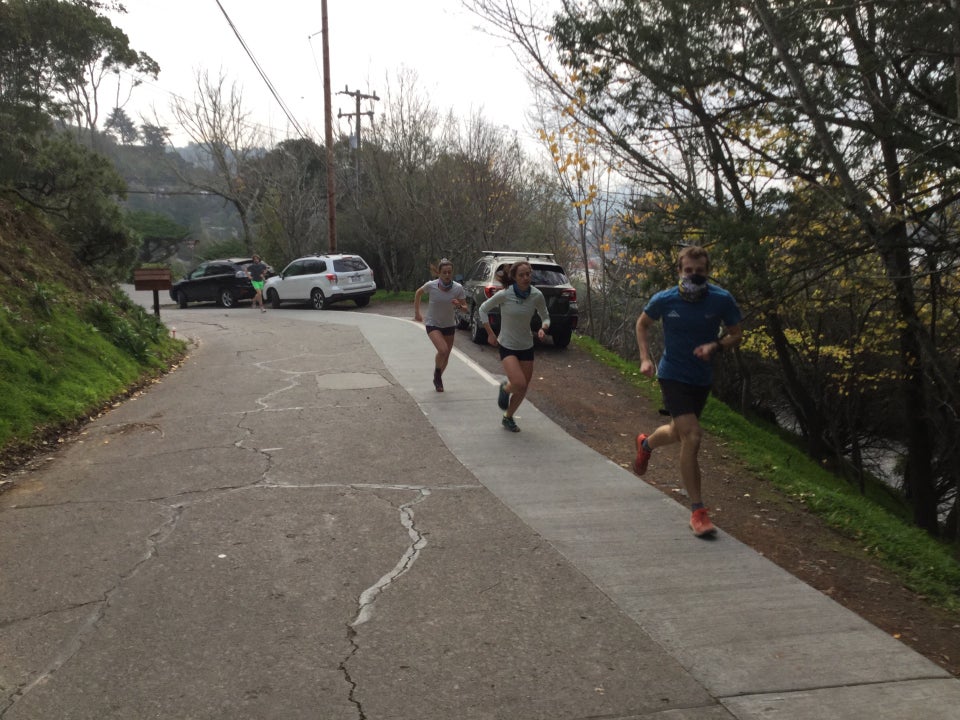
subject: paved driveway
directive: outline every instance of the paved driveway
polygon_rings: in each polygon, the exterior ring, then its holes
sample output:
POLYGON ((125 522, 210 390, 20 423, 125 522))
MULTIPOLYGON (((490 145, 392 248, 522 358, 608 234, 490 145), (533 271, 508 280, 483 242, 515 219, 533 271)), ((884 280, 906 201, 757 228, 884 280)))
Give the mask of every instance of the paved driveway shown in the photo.
POLYGON ((499 428, 494 377, 459 354, 446 373, 448 392, 435 394, 427 366, 433 353, 421 327, 404 320, 354 312, 163 307, 164 320, 194 345, 187 363, 146 392, 91 424, 82 437, 22 477, 14 490, 0 496, 0 718, 551 718, 790 718, 955 718, 960 684, 939 668, 722 533, 714 543, 691 537, 681 507, 570 437, 527 403, 520 434, 499 428))

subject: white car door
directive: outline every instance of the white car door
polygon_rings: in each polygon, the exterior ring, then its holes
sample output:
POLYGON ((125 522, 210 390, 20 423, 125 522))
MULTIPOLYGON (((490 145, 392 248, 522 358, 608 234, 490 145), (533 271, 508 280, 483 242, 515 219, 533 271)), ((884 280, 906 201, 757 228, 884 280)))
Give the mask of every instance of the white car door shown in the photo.
POLYGON ((279 296, 285 302, 305 300, 305 297, 301 289, 303 278, 303 260, 298 260, 293 262, 283 271, 283 275, 277 287, 279 296))
POLYGON ((329 284, 324 277, 326 270, 326 261, 319 259, 311 259, 306 262, 305 269, 305 278, 307 278, 309 286, 307 290, 308 294, 315 288, 318 288, 326 295, 330 294, 328 288, 329 284))

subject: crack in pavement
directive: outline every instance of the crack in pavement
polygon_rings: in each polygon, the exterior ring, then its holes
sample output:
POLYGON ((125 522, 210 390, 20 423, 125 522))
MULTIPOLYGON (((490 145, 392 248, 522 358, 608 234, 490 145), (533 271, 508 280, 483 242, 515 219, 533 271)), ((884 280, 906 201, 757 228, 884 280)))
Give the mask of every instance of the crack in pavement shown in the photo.
POLYGON ((411 568, 419 556, 421 550, 427 545, 427 541, 421 532, 417 529, 412 508, 430 496, 431 492, 428 488, 420 488, 415 499, 399 507, 400 521, 407 532, 412 541, 392 570, 384 575, 375 583, 361 594, 358 601, 359 609, 350 627, 356 627, 368 621, 372 615, 374 603, 379 595, 388 587, 411 568))
POLYGON ((106 614, 112 599, 125 583, 135 576, 144 566, 158 555, 158 549, 175 530, 183 514, 183 506, 165 507, 170 515, 147 536, 148 546, 147 552, 104 593, 102 599, 83 605, 92 605, 94 609, 74 635, 60 649, 42 670, 38 672, 32 680, 21 686, 6 699, 6 704, 0 707, 0 718, 4 717, 37 686, 46 681, 81 651, 106 614))
POLYGON ((301 386, 301 376, 314 374, 318 371, 290 371, 269 367, 272 363, 281 362, 285 362, 289 360, 299 358, 304 356, 304 354, 298 354, 290 357, 267 361, 253 363, 254 367, 271 372, 279 373, 283 376, 289 377, 290 381, 288 385, 276 389, 256 399, 255 401, 261 410, 271 410, 268 400, 274 396, 286 392, 295 388, 301 386))
POLYGON ((252 427, 248 427, 244 424, 248 417, 245 413, 238 422, 236 426, 238 430, 247 433, 247 437, 237 440, 234 444, 235 449, 249 451, 264 457, 266 461, 266 466, 255 484, 264 484, 268 482, 268 478, 274 464, 274 459, 272 452, 282 448, 266 448, 248 447, 244 444, 248 439, 252 439, 256 434, 256 429, 252 427))
MULTIPOLYGON (((0 708, 0 719, 37 686, 45 682, 80 652, 105 616, 112 599, 125 583, 139 573, 147 563, 158 556, 159 548, 174 533, 187 509, 222 494, 258 490, 275 490, 337 488, 365 490, 407 491, 417 493, 414 499, 397 507, 401 522, 411 541, 395 566, 359 595, 357 613, 347 627, 347 636, 352 649, 338 666, 350 688, 350 702, 357 706, 360 718, 366 718, 355 696, 357 686, 350 675, 347 665, 360 649, 356 641, 357 627, 370 620, 376 600, 385 590, 412 567, 427 544, 427 540, 417 526, 413 508, 435 492, 449 491, 482 490, 479 484, 444 485, 428 488, 418 485, 370 483, 307 483, 292 485, 260 482, 254 484, 213 488, 197 491, 187 491, 164 498, 124 500, 122 504, 133 502, 164 503, 163 508, 170 515, 147 535, 148 550, 128 571, 119 576, 117 581, 100 599, 46 611, 36 616, 12 619, 6 626, 69 610, 90 606, 93 610, 73 637, 69 639, 34 678, 14 691, 0 708), (194 495, 194 501, 172 504, 168 502, 194 495)), ((88 501, 74 501, 15 507, 11 511, 81 504, 102 504, 104 500, 88 501)))
POLYGON ((339 663, 338 667, 349 687, 348 700, 356 709, 359 720, 366 720, 366 716, 361 702, 357 697, 358 684, 352 677, 349 671, 348 664, 353 657, 361 650, 356 640, 357 631, 352 626, 348 624, 347 629, 347 637, 351 647, 351 650, 345 658, 339 663))
MULTIPOLYGON (((421 551, 428 544, 425 536, 417 527, 413 508, 431 495, 431 490, 423 487, 406 487, 418 493, 414 499, 399 506, 400 521, 411 541, 393 569, 379 578, 374 584, 362 592, 358 599, 358 610, 352 621, 346 625, 347 637, 351 650, 341 661, 338 667, 349 687, 348 700, 357 710, 359 720, 367 720, 361 702, 357 696, 358 684, 349 673, 349 663, 360 651, 360 645, 357 640, 357 627, 367 622, 371 619, 375 602, 384 591, 411 568, 418 558, 421 551)), ((396 489, 403 486, 384 486, 366 485, 365 488, 386 489, 396 489)))
MULTIPOLYGON (((346 628, 351 651, 339 663, 340 672, 350 688, 349 702, 356 707, 359 718, 365 719, 365 714, 357 695, 358 685, 350 675, 348 663, 361 650, 357 640, 357 628, 371 619, 377 599, 416 562, 427 541, 416 525, 414 507, 428 498, 432 491, 422 486, 395 484, 305 483, 287 485, 270 482, 269 477, 274 460, 273 452, 282 448, 257 448, 246 445, 256 436, 256 428, 247 422, 258 413, 300 411, 306 408, 278 408, 270 405, 282 394, 303 386, 302 375, 318 376, 317 371, 289 371, 270 366, 274 361, 253 364, 260 369, 280 373, 288 382, 255 400, 255 407, 217 415, 237 418, 235 427, 245 435, 232 443, 233 447, 266 456, 267 466, 255 482, 178 493, 162 498, 141 499, 133 502, 162 503, 166 518, 146 536, 147 550, 96 599, 74 605, 68 609, 90 608, 77 630, 60 644, 43 666, 0 701, 0 719, 6 717, 13 708, 80 654, 97 632, 122 588, 159 554, 159 548, 176 530, 188 508, 222 494, 257 489, 298 489, 347 487, 357 490, 385 490, 417 493, 413 499, 397 507, 401 524, 409 536, 409 543, 393 568, 360 594, 355 615, 346 628), (191 495, 193 501, 181 502, 191 495)), ((164 436, 162 427, 154 423, 128 423, 101 428, 103 435, 127 435, 140 430, 158 431, 164 436)), ((480 484, 463 485, 439 486, 433 490, 476 490, 481 488, 480 484)), ((95 501, 71 501, 63 504, 103 503, 103 499, 95 501)), ((42 613, 46 615, 65 610, 61 608, 42 613)), ((51 503, 43 506, 56 506, 62 503, 51 503)))

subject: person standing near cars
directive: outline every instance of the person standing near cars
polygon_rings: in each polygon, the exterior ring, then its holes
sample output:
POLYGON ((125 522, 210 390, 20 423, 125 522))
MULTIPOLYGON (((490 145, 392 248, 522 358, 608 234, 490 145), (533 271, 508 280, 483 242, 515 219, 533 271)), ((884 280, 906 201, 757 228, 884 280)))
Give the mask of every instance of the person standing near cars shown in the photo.
POLYGON ((500 358, 508 379, 499 386, 498 405, 504 411, 502 426, 511 432, 519 432, 514 416, 529 387, 534 367, 534 342, 530 324, 534 314, 538 312, 543 322, 537 333, 538 339, 542 341, 550 324, 545 298, 541 291, 532 285, 532 267, 529 262, 519 261, 498 271, 497 279, 504 287, 479 306, 479 318, 487 332, 489 345, 499 348, 500 358), (495 308, 500 308, 500 334, 496 336, 489 322, 489 312, 495 308))
POLYGON ((259 305, 261 312, 266 312, 262 295, 265 279, 265 275, 269 268, 269 266, 263 263, 259 255, 255 254, 252 256, 253 262, 246 267, 246 273, 251 282, 255 291, 255 295, 252 301, 252 307, 259 305))
POLYGON ((680 275, 678 285, 657 293, 650 299, 636 322, 636 334, 643 374, 654 377, 654 369, 648 338, 649 330, 658 320, 663 322, 664 351, 656 370, 665 407, 671 418, 670 423, 660 426, 649 435, 641 433, 636 438, 636 455, 633 465, 634 474, 645 475, 653 449, 680 442, 680 476, 691 505, 690 527, 697 537, 711 536, 716 532, 702 499, 701 474, 698 458, 702 435, 699 419, 708 397, 713 379, 712 359, 718 354, 736 347, 742 340, 741 313, 733 296, 728 291, 707 282, 710 265, 707 250, 697 246, 688 246, 679 253, 678 264, 680 275), (721 322, 726 331, 720 336, 721 322))
POLYGON ((436 349, 433 383, 437 392, 443 392, 442 374, 447 366, 454 344, 456 329, 455 306, 466 312, 465 291, 461 284, 453 280, 454 267, 451 261, 443 257, 434 271, 435 279, 427 282, 416 291, 414 301, 415 319, 418 323, 424 321, 421 311, 421 297, 425 293, 429 296, 425 323, 427 334, 436 349))

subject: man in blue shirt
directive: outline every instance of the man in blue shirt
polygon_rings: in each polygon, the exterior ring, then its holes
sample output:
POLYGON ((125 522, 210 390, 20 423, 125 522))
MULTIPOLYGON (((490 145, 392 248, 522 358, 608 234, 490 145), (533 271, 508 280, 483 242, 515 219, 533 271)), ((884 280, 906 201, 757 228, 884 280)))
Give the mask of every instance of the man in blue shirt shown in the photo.
POLYGON ((650 354, 648 331, 658 320, 663 322, 664 352, 656 369, 665 407, 671 418, 670 423, 659 427, 648 435, 641 433, 636 437, 636 455, 632 470, 638 475, 644 475, 653 449, 680 442, 680 476, 691 504, 690 526, 697 537, 714 536, 716 529, 710 520, 701 496, 701 475, 698 458, 702 435, 699 419, 707 399, 713 379, 712 360, 716 353, 736 347, 742 341, 741 312, 729 291, 706 282, 710 267, 708 253, 702 247, 688 246, 681 251, 678 260, 680 278, 677 286, 657 293, 650 299, 636 323, 636 332, 641 361, 641 373, 654 377, 654 365, 650 354), (720 335, 721 323, 726 331, 720 335))

